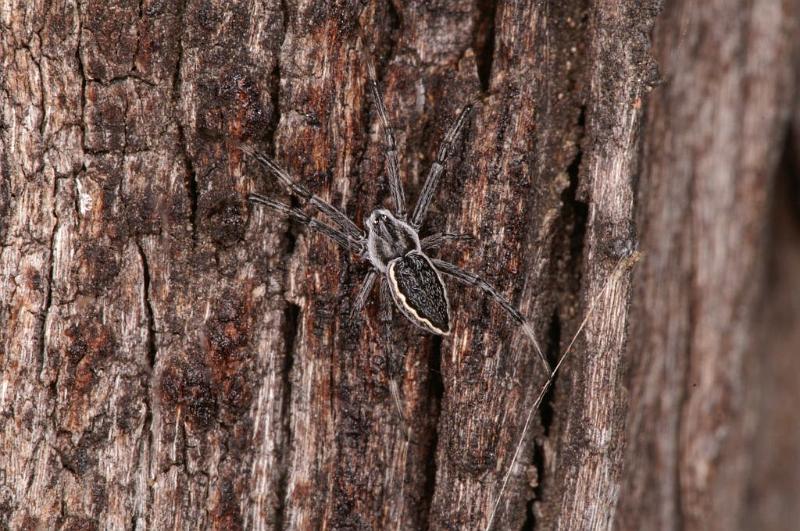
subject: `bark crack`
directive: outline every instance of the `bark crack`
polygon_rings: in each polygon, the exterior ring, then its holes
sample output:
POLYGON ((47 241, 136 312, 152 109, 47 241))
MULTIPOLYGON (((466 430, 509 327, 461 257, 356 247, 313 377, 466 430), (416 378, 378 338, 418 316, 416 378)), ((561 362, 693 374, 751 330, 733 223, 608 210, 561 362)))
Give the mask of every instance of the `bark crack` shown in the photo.
POLYGON ((59 227, 59 218, 57 210, 57 200, 59 180, 55 175, 52 189, 53 203, 52 216, 54 220, 50 241, 50 252, 48 268, 48 280, 43 309, 43 313, 39 333, 41 340, 41 344, 39 356, 40 371, 43 371, 46 357, 47 339, 47 322, 48 322, 52 305, 52 291, 54 280, 54 273, 55 269, 54 265, 56 257, 56 240, 59 227))
POLYGON ((436 477, 438 469, 438 462, 436 455, 439 439, 439 433, 441 406, 444 394, 444 384, 441 370, 442 342, 442 336, 433 336, 431 348, 429 354, 429 369, 430 385, 429 402, 432 408, 432 412, 430 418, 431 434, 426 461, 430 466, 426 468, 426 478, 422 488, 422 494, 420 499, 428 501, 428 507, 422 512, 421 525, 424 530, 430 528, 433 504, 429 501, 433 500, 436 489, 436 477))
MULTIPOLYGON (((41 63, 42 59, 36 57, 36 54, 28 47, 26 47, 30 55, 31 60, 37 66, 40 89, 40 103, 42 115, 39 125, 40 140, 43 147, 45 143, 44 137, 46 128, 47 106, 45 100, 45 87, 41 63)), ((38 48, 41 56, 42 41, 41 34, 43 28, 40 28, 36 34, 38 38, 38 48)))
POLYGON ((281 51, 283 48, 288 31, 289 17, 289 8, 285 0, 281 0, 280 4, 282 17, 281 22, 282 33, 275 57, 275 64, 271 73, 269 92, 273 112, 272 121, 272 126, 266 131, 266 140, 269 146, 273 148, 273 156, 276 154, 275 135, 281 120, 280 89, 280 82, 282 74, 281 51))
MULTIPOLYGON (((56 253, 56 239, 59 227, 59 218, 57 208, 58 185, 59 181, 58 176, 54 174, 52 192, 53 206, 51 215, 54 221, 50 239, 50 252, 48 268, 48 280, 43 307, 43 313, 39 333, 41 344, 39 355, 40 370, 44 370, 44 365, 46 357, 47 339, 47 324, 52 304, 52 288, 54 281, 54 265, 56 253)), ((41 58, 37 59, 36 56, 28 46, 26 46, 32 61, 37 66, 40 90, 40 101, 42 117, 39 125, 40 141, 44 147, 44 136, 46 124, 45 86, 41 64, 41 58)), ((43 29, 43 23, 36 33, 38 40, 38 49, 41 54, 42 43, 41 34, 43 29)))
POLYGON ((190 208, 189 217, 192 239, 196 241, 197 233, 197 222, 198 200, 199 196, 197 175, 188 150, 188 146, 183 125, 178 117, 177 123, 179 142, 182 158, 183 156, 185 171, 185 184, 188 195, 190 208))
MULTIPOLYGON (((283 317, 283 330, 284 350, 283 355, 281 408, 279 418, 282 425, 282 447, 278 460, 279 473, 276 488, 275 529, 285 529, 287 518, 290 472, 292 460, 293 437, 291 424, 293 411, 292 404, 293 389, 291 376, 294 365, 295 346, 300 332, 300 323, 301 307, 288 299, 289 271, 288 267, 282 283, 283 289, 282 296, 286 304, 283 317)), ((269 92, 273 110, 273 125, 267 132, 267 140, 272 149, 273 156, 277 151, 275 139, 281 120, 281 102, 280 83, 282 75, 281 53, 288 33, 289 19, 289 7, 286 0, 281 0, 280 6, 282 17, 282 33, 276 55, 269 92)), ((284 235, 286 261, 290 261, 296 247, 295 224, 290 220, 284 235)), ((296 206, 294 196, 291 205, 296 206)))
POLYGON ((139 256, 142 264, 143 278, 143 289, 142 298, 144 305, 148 330, 147 341, 148 363, 151 369, 155 367, 157 355, 157 349, 155 333, 154 314, 150 294, 151 279, 149 266, 146 255, 141 244, 138 240, 136 244, 139 256))
MULTIPOLYGON (((294 351, 299 331, 300 306, 287 301, 284 311, 284 354, 282 372, 282 381, 283 387, 280 417, 283 423, 283 439, 286 450, 290 447, 291 433, 291 415, 292 411, 291 402, 293 390, 291 376, 294 363, 294 351)), ((275 529, 283 529, 286 518, 286 501, 288 493, 289 476, 291 459, 288 452, 283 450, 279 464, 279 476, 276 493, 277 503, 275 518, 275 529)))
MULTIPOLYGON (((582 147, 585 134, 585 119, 586 107, 582 104, 576 126, 577 132, 576 151, 565 171, 570 183, 561 194, 562 207, 556 225, 556 234, 564 234, 564 238, 554 238, 551 263, 561 270, 555 272, 558 289, 564 296, 559 297, 551 318, 545 354, 553 367, 557 364, 562 352, 562 337, 565 327, 561 315, 564 300, 577 300, 580 294, 582 281, 581 268, 589 209, 588 204, 578 199, 579 180, 583 153, 582 147)), ((536 529, 537 525, 535 505, 544 499, 544 482, 546 475, 546 464, 543 445, 535 442, 532 463, 536 472, 536 483, 533 489, 533 496, 528 503, 526 519, 523 529, 530 530, 536 529)), ((559 383, 559 375, 557 375, 544 396, 538 412, 544 437, 549 437, 555 414, 554 402, 556 398, 555 390, 559 383)))
POLYGON ((196 242, 197 232, 197 217, 199 193, 196 172, 190 156, 186 134, 181 115, 182 89, 182 66, 184 53, 183 36, 184 19, 188 0, 184 0, 179 6, 177 17, 180 33, 177 39, 178 47, 177 58, 173 80, 173 105, 177 129, 180 152, 184 161, 185 177, 185 183, 190 207, 189 218, 192 240, 196 242))
MULTIPOLYGON (((535 504, 544 498, 544 483, 546 476, 546 468, 544 444, 534 441, 532 464, 535 470, 535 483, 533 487, 533 497, 528 501, 526 519, 522 529, 528 531, 536 529, 536 519, 535 504)), ((557 363, 561 346, 562 325, 557 308, 553 312, 548 332, 548 340, 544 350, 549 361, 557 363)), ((556 377, 543 397, 539 412, 544 438, 549 436, 554 416, 554 410, 553 403, 558 380, 556 377)))
POLYGON ((81 118, 79 126, 81 131, 81 145, 84 151, 87 152, 86 139, 86 99, 87 77, 81 54, 82 30, 82 22, 81 1, 77 0, 76 5, 78 22, 77 35, 77 41, 75 53, 75 57, 81 79, 81 118))
POLYGON ((493 67, 495 43, 495 31, 497 7, 497 2, 490 0, 478 0, 477 5, 477 19, 474 26, 473 42, 472 46, 475 52, 475 57, 477 65, 477 71, 482 93, 487 93, 490 87, 492 68, 493 67))
MULTIPOLYGON (((153 399, 153 391, 155 383, 153 374, 157 360, 157 352, 155 320, 150 294, 151 280, 149 264, 141 242, 136 239, 135 243, 139 257, 141 261, 143 278, 142 299, 147 323, 147 338, 146 343, 148 364, 150 371, 150 376, 148 380, 147 391, 144 396, 145 415, 143 423, 143 433, 147 433, 147 437, 142 439, 142 445, 147 444, 146 449, 152 449, 154 444, 153 421, 153 413, 152 409, 153 399)), ((144 448, 140 447, 140 451, 137 469, 141 469, 147 464, 142 461, 146 453, 144 448)), ((151 504, 153 499, 153 483, 148 481, 148 492, 147 505, 151 504)), ((139 518, 150 513, 146 510, 144 515, 134 512, 134 518, 139 518)))

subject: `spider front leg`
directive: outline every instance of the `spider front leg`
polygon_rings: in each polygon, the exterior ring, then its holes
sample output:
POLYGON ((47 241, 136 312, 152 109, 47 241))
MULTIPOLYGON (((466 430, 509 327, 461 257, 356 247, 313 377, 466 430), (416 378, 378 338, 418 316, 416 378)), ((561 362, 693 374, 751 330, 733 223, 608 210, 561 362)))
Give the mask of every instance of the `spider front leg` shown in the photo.
POLYGON ((536 339, 531 323, 523 317, 521 313, 502 295, 492 286, 475 274, 465 271, 453 264, 437 259, 431 259, 433 264, 439 271, 452 277, 468 285, 476 287, 489 294, 511 317, 523 330, 533 344, 536 351, 547 370, 548 374, 552 374, 552 368, 547 360, 536 339))
POLYGON ((357 225, 338 209, 318 196, 312 193, 302 185, 293 180, 289 174, 283 168, 270 158, 246 145, 240 145, 239 149, 255 159, 279 180, 282 185, 292 194, 298 197, 303 201, 308 203, 331 219, 349 236, 356 239, 363 239, 364 235, 357 225))
POLYGON ((423 221, 428 208, 432 200, 438 184, 441 175, 453 144, 464 125, 468 116, 472 109, 472 105, 469 104, 464 107, 444 138, 437 154, 437 157, 430 168, 420 196, 415 206, 410 223, 415 229, 419 229, 423 221))
POLYGON ((472 241, 475 239, 472 235, 464 233, 435 233, 420 240, 420 246, 423 251, 437 249, 445 243, 453 241, 463 242, 472 241))
POLYGON ((366 244, 365 238, 357 239, 325 223, 312 218, 300 210, 296 209, 267 197, 253 193, 248 196, 248 200, 253 203, 264 205, 278 212, 289 216, 311 229, 324 235, 331 239, 343 247, 363 257, 363 255, 366 244))
POLYGON ((366 58, 370 87, 374 97, 382 128, 384 134, 386 169, 388 175, 390 188, 395 206, 395 213, 398 218, 405 220, 406 215, 405 208, 405 198, 401 180, 399 176, 399 167, 396 141, 393 129, 388 119, 384 103, 377 84, 374 64, 370 58, 366 58))

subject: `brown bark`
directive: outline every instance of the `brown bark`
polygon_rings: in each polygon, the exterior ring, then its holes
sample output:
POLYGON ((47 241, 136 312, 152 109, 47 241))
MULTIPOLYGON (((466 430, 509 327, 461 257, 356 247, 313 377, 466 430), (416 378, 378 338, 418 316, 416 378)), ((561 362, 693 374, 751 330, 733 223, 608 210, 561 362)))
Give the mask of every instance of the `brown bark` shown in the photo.
MULTIPOLYGON (((751 467, 754 410, 746 408, 749 390, 774 384, 751 377, 761 359, 754 313, 764 284, 764 254, 772 181, 783 149, 789 115, 795 96, 793 89, 797 51, 797 5, 760 3, 736 4, 709 1, 701 11, 689 2, 672 4, 663 13, 654 38, 662 73, 668 81, 651 99, 640 189, 639 222, 641 245, 647 252, 633 296, 630 400, 625 482, 621 494, 621 528, 696 529, 733 529, 741 525, 749 511, 746 488, 751 467)), ((793 450, 783 456, 793 462, 793 450)))
POLYGON ((796 284, 796 203, 772 203, 772 189, 779 162, 787 183, 798 175, 785 141, 796 94, 798 35, 796 2, 635 2, 631 1, 384 3, 67 0, 51 3, 0 1, 0 280, 0 524, 11 529, 317 529, 484 529, 499 498, 493 529, 782 529, 794 523, 798 474, 780 470, 800 444, 783 401, 795 388, 797 301, 769 295, 796 284), (480 274, 522 309, 554 362, 564 350, 592 305, 586 327, 524 438, 507 485, 503 486, 531 406, 546 378, 531 345, 500 308, 475 290, 449 282, 455 332, 444 339, 422 334, 396 312, 391 341, 403 364, 401 387, 408 437, 391 400, 375 290, 361 320, 348 316, 366 265, 321 236, 245 202, 252 190, 290 202, 288 195, 235 147, 242 140, 273 155, 299 180, 361 223, 375 206, 389 204, 377 117, 368 93, 364 52, 373 55, 399 146, 401 174, 411 206, 443 133, 462 105, 474 100, 476 109, 448 165, 425 230, 473 233, 476 242, 446 245, 438 255, 480 274), (611 277, 615 264, 638 249, 645 258, 636 269, 611 277))

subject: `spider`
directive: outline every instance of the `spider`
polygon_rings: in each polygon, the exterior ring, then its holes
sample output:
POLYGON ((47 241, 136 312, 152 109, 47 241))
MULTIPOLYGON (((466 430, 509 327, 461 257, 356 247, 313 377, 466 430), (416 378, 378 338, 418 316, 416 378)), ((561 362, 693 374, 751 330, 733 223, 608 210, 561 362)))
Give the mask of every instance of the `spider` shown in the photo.
MULTIPOLYGON (((540 390, 525 420, 522 432, 489 517, 486 531, 491 528, 502 497, 529 427, 533 413, 537 410, 594 309, 595 303, 610 287, 613 281, 640 259, 638 251, 621 258, 601 291, 591 301, 587 312, 566 350, 560 356, 555 367, 551 367, 536 339, 531 324, 512 303, 482 278, 451 263, 428 256, 428 251, 436 249, 446 242, 473 239, 467 235, 443 232, 420 239, 419 233, 454 143, 464 127, 472 109, 471 103, 464 107, 445 135, 434 161, 429 170, 419 198, 409 218, 405 206, 405 196, 399 176, 396 142, 376 80, 374 65, 367 59, 370 90, 375 101, 384 138, 385 162, 394 211, 378 208, 372 211, 363 230, 339 210, 297 182, 277 162, 245 145, 238 146, 242 151, 255 159, 277 178, 287 191, 328 218, 334 225, 311 217, 304 212, 259 194, 251 193, 248 200, 293 218, 311 229, 324 235, 371 264, 372 269, 366 274, 351 311, 351 316, 357 315, 363 308, 376 280, 381 276, 380 297, 384 339, 388 338, 392 314, 392 302, 407 319, 426 332, 442 336, 451 334, 451 310, 442 274, 484 291, 504 309, 530 340, 547 371, 548 379, 540 390)), ((392 394, 401 419, 404 423, 396 381, 392 378, 392 394)), ((392 344, 386 340, 385 345, 390 349, 392 344)))
POLYGON ((442 274, 450 276, 465 284, 476 287, 491 296, 525 332, 550 375, 551 368, 536 339, 531 324, 512 303, 482 278, 451 263, 428 256, 428 251, 436 249, 446 242, 469 240, 471 236, 451 233, 437 233, 424 238, 418 236, 454 143, 471 113, 472 104, 467 104, 446 133, 428 173, 420 196, 409 218, 406 208, 403 187, 399 177, 396 140, 377 84, 373 62, 367 60, 369 84, 377 108, 385 143, 385 163, 394 209, 377 208, 370 214, 363 231, 340 210, 308 190, 272 159, 246 145, 239 145, 240 149, 260 163, 292 194, 330 219, 334 225, 313 218, 301 210, 256 193, 249 194, 248 200, 293 218, 310 229, 324 235, 371 264, 372 269, 365 275, 350 315, 357 315, 363 308, 376 280, 381 276, 380 296, 382 320, 385 334, 392 319, 392 302, 408 320, 426 332, 442 336, 451 334, 451 309, 442 274))

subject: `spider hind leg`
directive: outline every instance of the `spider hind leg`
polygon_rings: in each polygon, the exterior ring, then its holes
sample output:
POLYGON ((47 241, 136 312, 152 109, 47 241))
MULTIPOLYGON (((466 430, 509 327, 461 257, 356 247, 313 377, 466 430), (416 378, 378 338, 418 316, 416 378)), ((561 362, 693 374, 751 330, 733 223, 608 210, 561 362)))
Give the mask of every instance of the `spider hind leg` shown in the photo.
POLYGON ((442 260, 432 259, 434 266, 441 272, 450 276, 463 283, 480 289, 492 297, 509 315, 523 331, 532 343, 539 357, 546 368, 548 374, 552 374, 552 367, 543 352, 535 336, 532 324, 501 294, 492 286, 477 275, 463 270, 457 266, 442 260))

